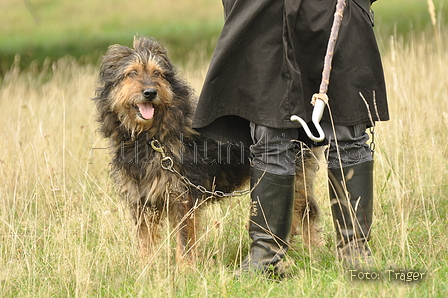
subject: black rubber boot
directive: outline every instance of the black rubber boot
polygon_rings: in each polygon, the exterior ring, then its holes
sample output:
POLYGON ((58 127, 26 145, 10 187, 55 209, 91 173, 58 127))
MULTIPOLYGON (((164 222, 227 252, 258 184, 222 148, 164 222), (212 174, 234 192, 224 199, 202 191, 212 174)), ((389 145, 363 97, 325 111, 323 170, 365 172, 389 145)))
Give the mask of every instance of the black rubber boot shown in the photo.
POLYGON ((277 266, 288 250, 288 243, 291 231, 291 227, 294 201, 294 176, 286 176, 273 174, 251 168, 251 210, 249 228, 249 235, 252 240, 250 251, 235 276, 238 278, 240 274, 251 273, 266 273, 271 277, 282 277, 284 273, 282 269, 277 266))
POLYGON ((328 173, 330 179, 329 187, 330 193, 332 214, 337 236, 337 257, 347 266, 351 268, 364 268, 373 266, 373 259, 368 243, 371 228, 373 211, 373 161, 368 161, 356 165, 335 169, 329 169, 328 173))

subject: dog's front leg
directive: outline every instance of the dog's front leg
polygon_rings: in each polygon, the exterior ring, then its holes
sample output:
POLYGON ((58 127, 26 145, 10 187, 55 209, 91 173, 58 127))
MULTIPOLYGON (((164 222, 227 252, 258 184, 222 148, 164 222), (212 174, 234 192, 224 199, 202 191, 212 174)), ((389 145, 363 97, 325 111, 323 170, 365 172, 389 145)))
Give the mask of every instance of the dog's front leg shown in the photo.
POLYGON ((133 211, 133 216, 136 223, 137 230, 139 241, 139 246, 142 259, 147 259, 152 256, 155 250, 155 244, 159 238, 160 220, 160 211, 150 209, 146 207, 139 206, 135 206, 132 211, 133 211))
POLYGON ((174 206, 175 210, 174 214, 171 213, 173 227, 176 232, 176 261, 179 263, 194 263, 196 260, 197 250, 196 252, 197 230, 197 214, 198 210, 194 203, 192 203, 192 198, 188 197, 187 201, 180 202, 174 206))

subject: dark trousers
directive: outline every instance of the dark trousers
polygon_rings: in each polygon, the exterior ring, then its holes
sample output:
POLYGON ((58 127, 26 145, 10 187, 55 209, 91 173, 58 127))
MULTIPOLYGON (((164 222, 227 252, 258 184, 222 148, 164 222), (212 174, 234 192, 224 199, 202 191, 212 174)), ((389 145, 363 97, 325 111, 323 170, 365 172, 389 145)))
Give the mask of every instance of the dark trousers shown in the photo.
MULTIPOLYGON (((294 128, 286 129, 277 129, 251 123, 251 133, 254 144, 250 147, 252 167, 267 172, 280 175, 295 175, 295 155, 297 151, 295 144, 290 141, 299 139, 299 130, 294 128)), ((366 131, 366 124, 360 124, 352 126, 341 126, 337 125, 333 127, 330 123, 322 122, 321 125, 325 133, 326 139, 329 146, 326 152, 328 169, 339 168, 372 160, 372 156, 370 147, 367 143, 369 137, 366 131)))

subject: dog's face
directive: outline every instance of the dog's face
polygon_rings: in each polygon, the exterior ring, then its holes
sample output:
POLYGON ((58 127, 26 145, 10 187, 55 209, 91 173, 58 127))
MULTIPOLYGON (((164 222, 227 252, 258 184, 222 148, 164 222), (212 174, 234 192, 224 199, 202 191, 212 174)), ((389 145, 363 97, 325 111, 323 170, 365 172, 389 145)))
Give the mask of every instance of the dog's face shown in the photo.
POLYGON ((110 111, 116 114, 121 123, 130 131, 137 133, 150 129, 155 119, 163 114, 163 110, 170 106, 174 95, 170 80, 174 75, 174 70, 171 61, 167 58, 165 49, 158 43, 152 39, 142 37, 134 39, 133 49, 124 46, 114 45, 110 47, 101 64, 100 76, 100 80, 103 86, 102 92, 108 93, 102 96, 107 98, 110 111))

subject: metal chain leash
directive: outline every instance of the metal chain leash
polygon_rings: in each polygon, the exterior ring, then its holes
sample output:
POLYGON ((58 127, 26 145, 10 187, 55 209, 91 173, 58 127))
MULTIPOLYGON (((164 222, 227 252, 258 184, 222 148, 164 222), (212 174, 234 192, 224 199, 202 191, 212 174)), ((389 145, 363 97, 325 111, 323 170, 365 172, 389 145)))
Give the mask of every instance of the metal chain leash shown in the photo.
POLYGON ((164 149, 158 140, 154 139, 150 142, 152 149, 158 152, 162 155, 161 164, 162 169, 169 171, 177 175, 181 179, 183 183, 190 186, 204 194, 220 198, 227 197, 240 197, 250 193, 250 189, 241 191, 234 191, 230 193, 225 193, 221 191, 212 190, 208 190, 203 186, 194 184, 186 177, 180 174, 174 167, 174 163, 173 159, 165 154, 164 149))

